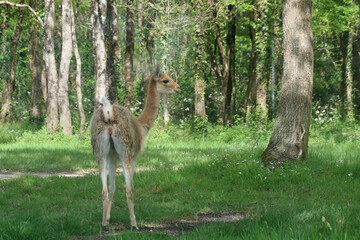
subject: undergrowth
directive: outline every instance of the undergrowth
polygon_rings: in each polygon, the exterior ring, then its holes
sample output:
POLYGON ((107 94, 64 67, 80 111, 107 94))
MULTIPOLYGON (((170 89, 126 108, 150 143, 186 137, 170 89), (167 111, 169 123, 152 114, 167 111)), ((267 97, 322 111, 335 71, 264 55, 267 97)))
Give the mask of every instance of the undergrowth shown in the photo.
MULTIPOLYGON (((185 232, 177 239, 360 239, 360 192, 356 190, 360 187, 360 167, 359 126, 354 123, 349 124, 313 123, 307 161, 289 163, 277 168, 269 168, 262 165, 260 157, 270 137, 271 126, 239 125, 227 128, 207 124, 206 132, 193 133, 189 130, 182 130, 174 125, 162 126, 161 122, 157 122, 147 138, 144 152, 138 159, 137 166, 145 170, 135 174, 135 212, 140 226, 170 221, 207 212, 240 212, 244 214, 244 220, 234 224, 216 223, 195 227, 193 231, 185 232)), ((101 183, 97 175, 89 175, 82 178, 69 179, 56 177, 44 178, 25 176, 0 182, 0 239, 86 239, 92 236, 102 236, 101 183)), ((0 131, 18 131, 11 137, 1 137, 3 141, 0 147, 0 169, 22 171, 68 171, 96 168, 89 141, 89 132, 81 137, 76 136, 68 137, 58 133, 50 135, 45 128, 35 129, 28 125, 1 125, 0 131)), ((112 212, 110 230, 120 226, 129 230, 129 218, 126 202, 123 177, 117 177, 116 182, 115 204, 112 212)), ((126 230, 110 239, 166 239, 171 238, 162 232, 144 233, 126 230)))

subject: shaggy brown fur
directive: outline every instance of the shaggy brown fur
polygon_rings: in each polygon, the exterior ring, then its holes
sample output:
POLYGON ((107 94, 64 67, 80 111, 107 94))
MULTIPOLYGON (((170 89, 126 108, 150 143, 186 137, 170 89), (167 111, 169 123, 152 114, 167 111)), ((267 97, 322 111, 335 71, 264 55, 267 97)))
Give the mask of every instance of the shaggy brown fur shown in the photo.
POLYGON ((91 142, 96 159, 99 165, 100 175, 103 187, 102 191, 103 205, 103 218, 102 225, 105 226, 109 223, 111 207, 115 188, 116 163, 119 158, 122 162, 126 185, 126 189, 127 201, 130 214, 131 225, 137 228, 134 211, 133 188, 133 177, 136 159, 143 149, 144 139, 149 130, 152 126, 156 118, 159 106, 160 98, 161 93, 166 94, 179 92, 181 87, 165 74, 160 74, 158 68, 156 74, 150 79, 147 96, 143 112, 137 119, 132 115, 130 111, 123 107, 118 105, 112 105, 105 96, 103 99, 103 106, 98 108, 93 114, 90 125, 91 138, 91 142), (107 185, 107 167, 109 167, 109 189, 107 185), (105 111, 106 117, 104 115, 105 111))

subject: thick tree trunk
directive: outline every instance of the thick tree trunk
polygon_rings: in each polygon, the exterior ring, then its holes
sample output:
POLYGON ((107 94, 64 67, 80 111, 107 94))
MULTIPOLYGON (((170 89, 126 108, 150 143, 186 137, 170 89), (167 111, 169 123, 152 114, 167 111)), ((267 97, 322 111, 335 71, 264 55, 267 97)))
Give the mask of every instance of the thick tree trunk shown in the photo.
POLYGON ((267 164, 280 164, 286 161, 305 159, 307 155, 309 134, 310 129, 313 79, 313 37, 311 24, 312 8, 312 2, 309 0, 285 0, 283 9, 284 57, 284 68, 281 93, 278 112, 271 137, 268 146, 262 155, 262 161, 267 164))
POLYGON ((9 78, 8 82, 5 83, 5 88, 2 93, 2 100, 1 121, 4 123, 9 121, 10 119, 10 110, 11 98, 13 93, 15 82, 15 64, 17 51, 17 47, 20 36, 22 29, 22 22, 24 14, 24 9, 20 8, 19 10, 17 23, 12 41, 11 40, 10 55, 9 72, 10 70, 9 78))
MULTIPOLYGON (((29 63, 31 72, 32 84, 32 90, 30 110, 30 116, 34 118, 39 118, 41 115, 41 108, 40 103, 42 96, 42 88, 41 81, 43 68, 42 65, 42 61, 40 55, 40 35, 38 27, 35 24, 30 31, 29 48, 29 52, 31 56, 29 59, 29 63)), ((30 0, 29 5, 34 9, 39 9, 39 1, 30 0)))
MULTIPOLYGON (((0 55, 3 56, 0 60, 0 81, 3 85, 4 86, 6 85, 5 74, 9 71, 7 70, 8 62, 6 61, 7 45, 7 38, 5 34, 6 31, 9 26, 8 16, 7 15, 8 7, 9 6, 5 5, 3 7, 5 11, 1 14, 2 21, 1 25, 0 38, 0 55)), ((0 88, 0 92, 1 94, 1 90, 0 88)), ((1 98, 0 100, 1 102, 1 98)))
POLYGON ((125 29, 126 33, 126 37, 125 60, 125 88, 126 92, 125 105, 128 107, 132 107, 134 103, 133 80, 133 67, 134 45, 134 4, 133 6, 134 0, 127 0, 126 15, 126 24, 125 29))
POLYGON ((96 79, 95 82, 95 109, 99 108, 101 98, 108 95, 108 91, 107 70, 106 68, 107 64, 107 56, 105 42, 105 28, 106 22, 107 4, 107 0, 91 0, 91 20, 92 32, 95 66, 96 79))
POLYGON ((120 54, 119 37, 120 32, 119 29, 119 18, 117 10, 116 1, 112 0, 109 0, 107 8, 108 25, 107 30, 108 31, 107 36, 107 41, 108 47, 107 45, 108 52, 107 67, 109 83, 109 97, 112 103, 118 103, 117 85, 118 75, 118 58, 120 54))
MULTIPOLYGON (((5 35, 5 33, 9 25, 9 21, 7 19, 8 17, 6 13, 7 13, 8 7, 9 6, 5 5, 4 6, 5 11, 1 14, 2 19, 0 37, 0 55, 4 57, 0 59, 0 74, 1 84, 4 86, 6 86, 6 73, 8 73, 8 64, 6 56, 7 56, 8 48, 6 42, 7 44, 7 39, 5 35)), ((2 96, 1 88, 0 91, 0 92, 2 96)), ((0 119, 1 121, 1 117, 0 115, 0 119)), ((3 100, 1 99, 0 99, 1 101, 3 100)))
POLYGON ((257 17, 256 22, 257 22, 256 33, 256 49, 257 53, 256 76, 256 85, 257 90, 256 97, 256 109, 260 116, 262 122, 265 123, 267 119, 267 106, 266 102, 267 88, 267 78, 266 74, 267 70, 266 68, 267 48, 266 50, 267 44, 266 35, 269 28, 266 25, 265 11, 267 6, 265 1, 260 1, 258 0, 256 4, 257 13, 257 17))
POLYGON ((74 14, 72 4, 71 6, 71 20, 72 22, 71 27, 72 27, 71 31, 73 48, 76 62, 76 85, 77 99, 78 107, 80 118, 80 128, 79 135, 82 136, 84 131, 85 125, 85 114, 83 106, 82 94, 81 69, 81 58, 79 53, 76 35, 75 23, 74 18, 74 14))
POLYGON ((55 133, 57 129, 59 124, 58 117, 58 78, 56 66, 54 44, 54 32, 55 4, 53 0, 45 0, 45 11, 44 34, 44 47, 45 61, 47 81, 48 90, 47 99, 47 128, 51 133, 55 133))
POLYGON ((68 84, 70 63, 72 55, 72 40, 71 31, 72 27, 71 14, 71 0, 62 0, 62 17, 61 21, 62 25, 62 48, 60 64, 59 71, 59 88, 58 99, 60 118, 60 125, 64 135, 72 135, 72 128, 70 107, 68 93, 68 84))
POLYGON ((353 65, 352 67, 354 72, 353 73, 353 86, 354 98, 353 100, 355 104, 355 115, 359 121, 360 119, 360 0, 356 0, 356 3, 359 7, 359 12, 357 25, 355 27, 356 30, 354 38, 352 54, 353 54, 353 65))

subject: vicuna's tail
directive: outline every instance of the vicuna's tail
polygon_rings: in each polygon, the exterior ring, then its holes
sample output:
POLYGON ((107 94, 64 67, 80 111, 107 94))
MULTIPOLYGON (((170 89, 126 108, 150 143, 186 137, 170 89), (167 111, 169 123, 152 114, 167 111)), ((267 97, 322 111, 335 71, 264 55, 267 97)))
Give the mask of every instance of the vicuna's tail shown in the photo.
POLYGON ((113 121, 113 106, 107 97, 103 96, 101 100, 101 104, 105 122, 113 121))

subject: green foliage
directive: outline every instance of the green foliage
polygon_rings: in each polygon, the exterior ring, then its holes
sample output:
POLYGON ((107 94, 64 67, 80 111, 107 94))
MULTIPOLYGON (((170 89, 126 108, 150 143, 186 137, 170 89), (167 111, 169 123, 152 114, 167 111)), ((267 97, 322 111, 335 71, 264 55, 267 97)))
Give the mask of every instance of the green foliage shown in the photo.
POLYGON ((353 24, 358 20, 358 7, 354 1, 350 0, 343 0, 339 1, 335 0, 316 0, 314 3, 313 29, 314 33, 320 35, 324 34, 328 35, 334 33, 336 34, 342 32, 350 30, 350 31, 354 31, 353 24))

